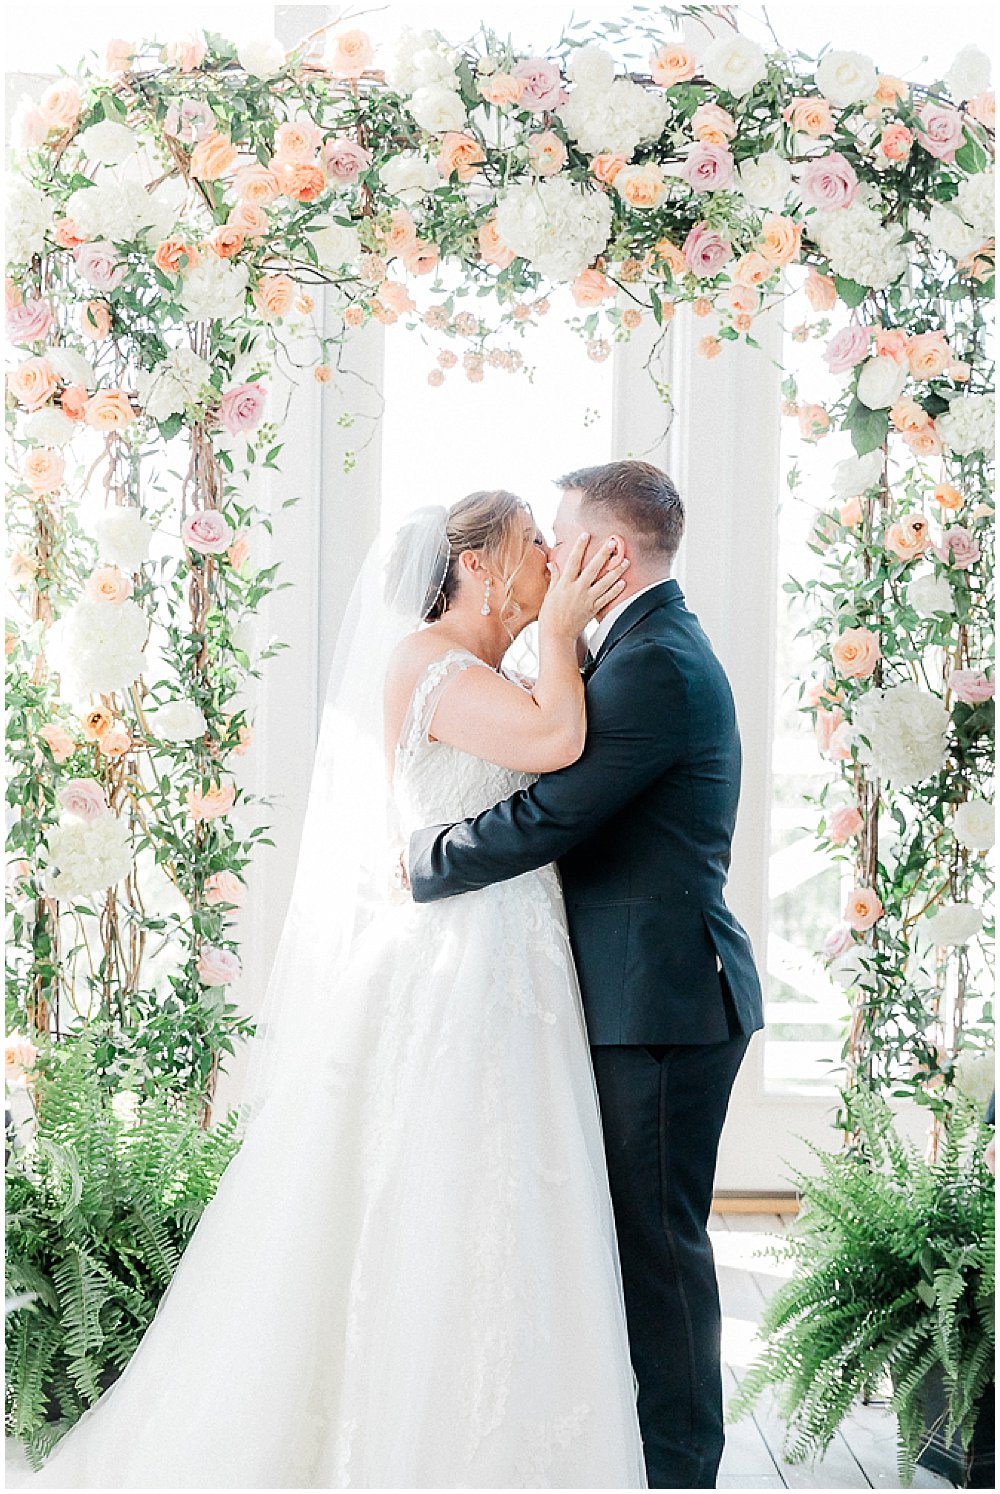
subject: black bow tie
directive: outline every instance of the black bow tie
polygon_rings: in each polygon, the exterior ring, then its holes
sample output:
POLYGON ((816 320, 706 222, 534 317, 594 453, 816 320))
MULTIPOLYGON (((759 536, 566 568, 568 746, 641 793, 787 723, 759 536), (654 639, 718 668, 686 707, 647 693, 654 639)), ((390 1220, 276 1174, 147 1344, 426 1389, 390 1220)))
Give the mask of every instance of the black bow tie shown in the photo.
POLYGON ((581 671, 582 679, 586 682, 596 667, 596 660, 588 649, 584 661, 581 671))

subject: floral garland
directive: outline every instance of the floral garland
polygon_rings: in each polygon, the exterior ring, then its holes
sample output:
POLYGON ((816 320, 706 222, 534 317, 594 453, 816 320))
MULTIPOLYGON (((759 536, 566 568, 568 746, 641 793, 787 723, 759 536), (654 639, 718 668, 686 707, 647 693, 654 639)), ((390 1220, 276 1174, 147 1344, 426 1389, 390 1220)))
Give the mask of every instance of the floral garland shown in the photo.
POLYGON ((912 1073, 941 1074, 962 1042, 963 959, 945 1017, 939 971, 930 1033, 926 997, 909 964, 914 901, 938 907, 933 946, 953 953, 983 931, 988 713, 988 459, 992 452, 992 396, 982 307, 992 293, 993 100, 984 56, 967 47, 942 83, 911 87, 855 52, 828 52, 814 65, 729 32, 692 48, 642 15, 618 33, 640 49, 647 70, 630 72, 578 26, 545 58, 522 55, 487 31, 478 45, 453 48, 436 31, 404 32, 384 56, 354 27, 312 36, 288 53, 273 39, 237 47, 218 35, 109 45, 104 59, 19 104, 8 198, 7 326, 19 357, 7 380, 7 420, 16 469, 11 508, 20 614, 7 633, 13 775, 14 1014, 37 1036, 103 1013, 108 1067, 146 1083, 199 1086, 209 1107, 220 1058, 248 1028, 225 996, 240 967, 230 922, 261 829, 245 830, 231 764, 252 742, 240 691, 272 649, 252 651, 248 626, 277 569, 254 564, 254 529, 267 523, 244 494, 251 471, 280 457, 279 422, 268 417, 268 376, 292 337, 315 336, 314 377, 337 395, 342 348, 358 327, 401 320, 447 338, 427 378, 524 367, 516 339, 547 311, 550 285, 569 284, 589 356, 600 359, 647 321, 665 330, 682 302, 707 319, 701 354, 753 337, 754 317, 783 298, 800 265, 817 311, 849 310, 850 322, 829 339, 827 363, 846 379, 842 401, 828 409, 801 400, 791 379, 785 401, 811 439, 846 429, 858 454, 837 471, 839 509, 816 532, 832 571, 815 627, 823 677, 808 698, 823 748, 841 762, 854 801, 831 812, 826 842, 852 850, 858 885, 827 952, 856 997, 848 1056, 854 1073, 885 1079, 918 1044, 912 1073), (891 873, 880 859, 878 821, 888 782, 902 857, 891 873), (172 884, 175 903, 148 910, 139 886, 151 865, 172 884), (82 527, 79 504, 99 469, 108 501, 102 518, 82 527), (175 957, 156 985, 146 975, 151 937, 175 957), (334 332, 314 326, 314 285, 325 284, 334 332), (187 454, 183 477, 162 468, 179 447, 187 454), (940 532, 924 514, 929 500, 947 517, 940 532), (935 649, 947 670, 930 678, 935 649))

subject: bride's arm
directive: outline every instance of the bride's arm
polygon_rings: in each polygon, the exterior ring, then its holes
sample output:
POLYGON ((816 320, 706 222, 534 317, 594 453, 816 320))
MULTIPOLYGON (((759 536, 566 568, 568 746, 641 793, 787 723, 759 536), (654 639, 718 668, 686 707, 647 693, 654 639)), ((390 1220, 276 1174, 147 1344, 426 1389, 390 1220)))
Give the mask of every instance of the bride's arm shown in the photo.
POLYGON ((583 750, 586 733, 584 690, 578 662, 577 640, 585 624, 620 595, 626 561, 602 574, 610 553, 610 546, 603 545, 589 563, 580 569, 588 538, 583 534, 574 547, 561 573, 552 581, 539 615, 539 671, 530 693, 507 678, 481 667, 464 670, 450 681, 437 701, 430 726, 433 738, 510 769, 540 773, 554 771, 578 760, 583 750))

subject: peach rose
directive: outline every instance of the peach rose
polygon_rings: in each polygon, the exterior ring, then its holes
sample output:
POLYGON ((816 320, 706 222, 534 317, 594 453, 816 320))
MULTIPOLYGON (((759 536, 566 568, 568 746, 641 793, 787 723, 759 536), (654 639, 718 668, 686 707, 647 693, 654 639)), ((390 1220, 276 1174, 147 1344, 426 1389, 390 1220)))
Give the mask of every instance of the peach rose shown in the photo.
POLYGON ((82 98, 80 87, 72 78, 62 78, 51 84, 42 94, 39 103, 40 109, 50 128, 62 131, 73 128, 77 122, 81 112, 82 98))
POLYGON ((284 318, 291 309, 296 293, 296 284, 287 274, 264 276, 254 290, 253 299, 258 308, 267 319, 284 318))
POLYGON ((98 747, 100 754, 112 759, 116 759, 125 755, 133 747, 133 740, 124 723, 116 722, 109 729, 99 740, 98 747))
POLYGON ((847 628, 832 645, 831 653, 833 665, 838 673, 849 678, 867 678, 871 676, 881 656, 878 636, 865 627, 847 628))
POLYGON ((206 791, 193 787, 187 791, 186 800, 191 817, 196 823, 225 816, 234 807, 236 792, 235 784, 230 783, 223 785, 212 785, 206 791))
POLYGON ((943 509, 954 511, 961 507, 964 501, 963 497, 960 491, 952 485, 947 483, 942 483, 935 488, 932 497, 943 509))
POLYGON ((39 1051, 29 1038, 19 1032, 13 1031, 5 1037, 5 1082, 8 1086, 19 1087, 26 1087, 26 1074, 31 1072, 36 1064, 39 1051))
POLYGON ((494 265, 502 269, 510 265, 516 256, 501 240, 496 227, 495 219, 492 214, 478 229, 478 235, 481 257, 485 263, 494 265))
POLYGON ((898 328, 885 329, 877 326, 874 330, 874 348, 876 356, 892 358, 899 366, 908 361, 909 338, 905 330, 898 328))
POLYGON ((238 744, 234 746, 232 750, 234 754, 241 756, 246 754, 252 742, 253 736, 253 729, 248 725, 244 724, 239 726, 238 731, 238 744))
POLYGON ((668 45, 651 56, 649 60, 650 71, 654 82, 664 88, 669 88, 677 83, 687 81, 694 77, 696 61, 693 51, 681 45, 668 45))
POLYGON ((584 271, 575 279, 570 288, 574 300, 579 307, 592 307, 600 305, 605 299, 613 298, 615 294, 615 287, 602 272, 592 268, 584 271))
POLYGON ((421 275, 432 273, 438 264, 439 256, 439 251, 436 245, 418 238, 413 246, 402 255, 402 260, 405 267, 410 273, 421 275))
POLYGON ((281 190, 278 178, 275 171, 258 162, 241 166, 235 173, 232 181, 233 189, 238 199, 259 206, 264 206, 274 201, 280 194, 281 190))
POLYGON ((242 232, 248 237, 257 239, 266 235, 270 226, 270 220, 264 208, 249 201, 244 200, 238 203, 230 212, 227 219, 227 226, 236 231, 242 232))
POLYGON ((65 474, 65 460, 60 451, 50 447, 37 447, 29 450, 24 459, 23 470, 24 476, 32 490, 39 497, 57 492, 62 485, 65 474))
POLYGON ((318 126, 310 119, 299 119, 282 122, 275 134, 275 157, 285 162, 309 162, 315 157, 322 140, 322 133, 318 126))
POLYGON ((913 431, 908 431, 903 434, 903 441, 915 455, 922 456, 938 455, 944 447, 932 420, 927 425, 920 429, 913 431))
POLYGON ((86 302, 80 309, 79 316, 80 330, 88 339, 95 342, 103 340, 111 330, 111 313, 107 303, 97 299, 86 302))
POLYGON ((857 932, 862 932, 872 927, 884 911, 882 903, 874 889, 855 886, 848 895, 843 916, 847 923, 857 932))
POLYGON ((828 433, 831 424, 829 415, 822 405, 815 403, 807 403, 799 406, 798 415, 800 433, 804 441, 816 442, 828 433))
POLYGON ((678 279, 687 273, 688 266, 683 250, 668 238, 664 237, 657 240, 654 245, 654 264, 658 273, 662 274, 661 266, 665 264, 674 279, 678 279))
POLYGON ((99 742, 113 726, 114 719, 110 711, 102 706, 88 711, 81 719, 81 729, 86 740, 93 742, 99 742))
POLYGON ((861 497, 852 497, 838 507, 838 515, 841 524, 848 528, 854 528, 861 522, 863 515, 863 509, 861 497))
POLYGON ((50 722, 41 727, 38 734, 46 742, 56 764, 62 765, 71 757, 76 748, 75 740, 65 728, 56 722, 50 722))
POLYGON ((924 409, 914 400, 908 396, 903 396, 890 410, 890 420, 897 429, 905 432, 916 431, 924 428, 930 423, 930 417, 924 409))
POLYGON ((162 241, 158 244, 154 254, 154 265, 165 273, 177 274, 197 263, 199 257, 197 249, 192 245, 177 237, 171 237, 162 241))
POLYGON ((827 828, 828 837, 836 845, 845 845, 860 829, 864 822, 862 815, 856 806, 844 806, 838 808, 831 813, 827 828))
POLYGON ((623 156, 611 153, 604 153, 592 157, 590 164, 591 174, 598 180, 607 185, 613 185, 618 172, 625 166, 626 162, 623 156))
POLYGON ((81 421, 85 419, 90 397, 89 391, 82 385, 75 384, 66 386, 63 390, 60 401, 61 412, 73 421, 81 421))
POLYGON ((87 425, 96 430, 103 432, 120 429, 129 424, 135 417, 127 392, 120 389, 108 389, 99 391, 89 398, 86 403, 84 418, 87 425))
POLYGON ((700 339, 697 345, 697 351, 700 356, 709 360, 713 359, 721 353, 722 347, 721 341, 717 338, 710 336, 705 336, 700 339))
POLYGON ((760 251, 764 258, 772 264, 783 266, 799 258, 803 225, 786 216, 773 215, 765 218, 762 227, 762 235, 760 251))
POLYGON ((961 383, 968 382, 971 375, 971 365, 967 362, 963 360, 953 360, 950 365, 948 371, 948 375, 953 382, 961 383))
POLYGON ((326 64, 333 76, 342 79, 358 79, 373 65, 375 54, 374 46, 367 33, 357 28, 350 28, 336 32, 327 51, 326 64))
POLYGON ((63 248, 74 249, 87 241, 87 236, 82 233, 73 219, 68 217, 57 220, 54 224, 52 231, 57 245, 63 248))
POLYGON ((229 904, 237 907, 243 904, 246 889, 244 885, 232 871, 224 870, 212 874, 206 880, 204 886, 205 901, 210 905, 229 904))
POLYGON ((832 107, 827 99, 820 97, 813 98, 795 97, 784 111, 784 117, 794 130, 816 138, 827 136, 833 133, 835 125, 832 107))
POLYGON ((913 133, 900 122, 894 122, 884 127, 880 141, 880 147, 883 154, 889 161, 900 162, 908 159, 914 140, 913 133))
POLYGON ((201 180, 216 180, 226 172, 236 159, 237 150, 230 140, 219 132, 213 130, 204 136, 194 147, 189 168, 192 176, 201 180))
POLYGON ((116 605, 124 601, 132 595, 133 584, 130 578, 122 573, 116 566, 110 565, 96 568, 88 578, 84 586, 84 594, 92 601, 116 605))
POLYGON ((991 89, 975 96, 967 101, 966 108, 970 116, 978 123, 990 131, 995 131, 995 93, 991 89))
POLYGON ((321 195, 328 185, 325 169, 317 162, 280 161, 276 158, 274 166, 278 174, 283 195, 294 201, 311 202, 321 195))
POLYGON ((666 194, 667 186, 666 180, 660 167, 653 163, 643 165, 625 166, 616 174, 615 189, 631 207, 644 210, 654 208, 661 202, 666 194))
POLYGON ((822 276, 810 266, 804 288, 805 294, 813 310, 818 311, 830 310, 836 304, 837 294, 834 280, 830 277, 822 276))
POLYGON ((241 536, 236 539, 225 552, 227 561, 233 569, 239 570, 249 557, 250 547, 246 538, 241 536))
POLYGON ((752 316, 759 310, 761 302, 761 292, 756 288, 751 286, 735 285, 723 291, 721 299, 725 307, 734 315, 745 316, 752 316))
POLYGON ((417 230, 413 217, 405 207, 392 210, 389 228, 385 235, 386 251, 389 257, 400 256, 412 249, 417 240, 417 230))
POLYGON ((456 172, 460 182, 469 182, 475 175, 477 165, 484 161, 485 157, 479 142, 472 137, 457 131, 446 131, 442 137, 440 150, 436 160, 437 170, 443 178, 447 179, 456 172))
POLYGON ((45 357, 33 356, 20 363, 8 377, 9 388, 20 405, 29 412, 34 412, 47 403, 58 387, 57 377, 45 357))
POLYGON ((948 368, 952 355, 944 333, 940 329, 915 335, 910 338, 907 348, 907 355, 910 371, 916 379, 923 380, 939 377, 948 368))
POLYGON ((129 69, 136 50, 136 43, 120 38, 113 38, 107 42, 105 49, 104 67, 107 74, 112 75, 123 72, 129 69))
POLYGON ((758 286, 766 282, 774 272, 774 264, 767 259, 763 252, 752 250, 738 259, 733 267, 732 274, 734 281, 738 284, 746 286, 758 286))
POLYGON ((817 747, 821 755, 829 752, 836 732, 844 723, 845 719, 843 711, 837 705, 830 709, 822 709, 818 710, 814 725, 817 747))
POLYGON ((874 98, 877 102, 885 105, 894 106, 897 99, 906 100, 909 95, 909 86, 902 80, 892 75, 879 75, 874 98))
POLYGON ((902 561, 907 562, 916 558, 925 553, 930 543, 930 529, 929 522, 924 514, 908 514, 890 525, 885 538, 885 548, 902 561))
POLYGON ((525 87, 525 80, 508 73, 497 72, 491 76, 477 80, 478 91, 485 101, 498 107, 510 106, 519 102, 525 87))
POLYGON ((167 44, 166 51, 166 61, 183 72, 189 72, 198 68, 204 60, 208 52, 203 37, 192 34, 167 44))
POLYGON ((734 119, 727 111, 716 104, 711 102, 700 105, 696 110, 691 120, 692 131, 695 139, 706 143, 725 146, 735 135, 737 126, 734 119))
POLYGON ((538 175, 543 177, 557 174, 566 163, 568 156, 565 144, 554 131, 543 131, 529 135, 528 143, 529 159, 533 168, 538 175))
POLYGON ((245 240, 243 232, 229 224, 215 226, 210 235, 207 242, 210 249, 221 259, 230 259, 239 253, 243 247, 245 240))

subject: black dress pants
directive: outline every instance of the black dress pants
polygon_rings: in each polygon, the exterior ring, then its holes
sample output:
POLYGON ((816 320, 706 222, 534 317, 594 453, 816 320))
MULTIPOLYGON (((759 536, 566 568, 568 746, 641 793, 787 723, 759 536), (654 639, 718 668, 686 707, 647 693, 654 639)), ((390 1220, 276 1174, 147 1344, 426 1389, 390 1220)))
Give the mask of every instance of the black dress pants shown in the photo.
POLYGON ((638 1385, 638 1411, 650 1488, 714 1488, 724 1443, 721 1367, 721 1313, 713 1255, 707 1229, 719 1140, 733 1083, 750 1040, 743 1034, 710 1045, 602 1046, 592 1047, 622 1271, 631 1356, 638 1385))

